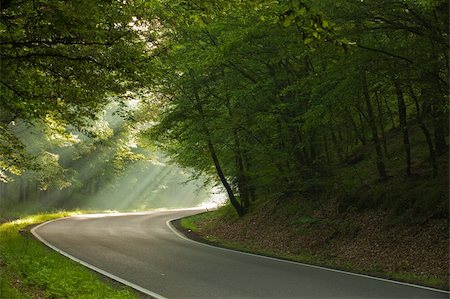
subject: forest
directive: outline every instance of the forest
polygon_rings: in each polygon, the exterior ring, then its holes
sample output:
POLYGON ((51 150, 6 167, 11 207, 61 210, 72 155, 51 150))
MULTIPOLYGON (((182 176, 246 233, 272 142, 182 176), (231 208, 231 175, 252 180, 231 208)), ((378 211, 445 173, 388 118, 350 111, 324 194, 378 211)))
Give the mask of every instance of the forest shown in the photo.
MULTIPOLYGON (((156 161, 155 155, 163 155, 198 178, 222 187, 234 209, 242 217, 258 199, 281 199, 292 195, 347 187, 338 174, 343 165, 352 165, 367 159, 367 170, 377 176, 377 184, 387 182, 396 176, 430 178, 446 175, 448 166, 442 160, 448 153, 448 2, 435 0, 302 1, 181 1, 11 1, 1 0, 0 165, 0 190, 2 205, 15 206, 17 202, 36 201, 41 205, 53 197, 62 206, 79 191, 91 197, 105 188, 122 188, 116 177, 135 166, 136 173, 143 170, 142 161, 156 161), (401 139, 401 150, 397 150, 397 139, 401 139)), ((403 197, 406 209, 416 204, 403 197)), ((131 184, 143 184, 135 174, 131 184)), ((78 206, 76 196, 69 206, 78 206)))
MULTIPOLYGON (((0 242, 0 269, 12 274, 11 282, 28 272, 14 268, 19 261, 26 267, 37 266, 23 257, 22 222, 8 222, 35 213, 60 211, 64 217, 74 211, 145 211, 161 208, 187 208, 206 204, 222 207, 215 211, 183 219, 179 225, 204 238, 213 238, 236 249, 360 273, 448 289, 449 199, 448 175, 449 97, 449 1, 440 0, 219 0, 215 1, 195 0, 0 0, 0 242)), ((61 298, 75 290, 63 285, 45 298, 61 298)), ((46 289, 48 278, 36 278, 46 289)))

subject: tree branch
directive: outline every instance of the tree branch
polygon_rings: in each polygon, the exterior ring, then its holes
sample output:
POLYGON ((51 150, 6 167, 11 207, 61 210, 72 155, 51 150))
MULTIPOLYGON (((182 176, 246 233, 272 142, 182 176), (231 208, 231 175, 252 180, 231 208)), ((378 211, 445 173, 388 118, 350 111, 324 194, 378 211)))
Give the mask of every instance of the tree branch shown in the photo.
POLYGON ((23 93, 18 91, 14 88, 8 84, 0 80, 0 83, 10 90, 16 95, 22 98, 26 98, 26 97, 23 93))
POLYGON ((109 68, 106 66, 99 62, 91 56, 70 57, 59 53, 29 53, 29 54, 13 56, 1 53, 0 52, 0 57, 3 58, 14 60, 25 60, 30 59, 35 57, 52 58, 60 58, 72 61, 83 61, 92 62, 102 67, 107 68, 109 68))
POLYGON ((368 50, 375 52, 381 53, 388 56, 395 58, 400 59, 407 62, 411 64, 413 64, 415 63, 411 60, 407 58, 394 54, 382 49, 378 49, 369 47, 359 44, 356 45, 356 46, 363 49, 368 50))

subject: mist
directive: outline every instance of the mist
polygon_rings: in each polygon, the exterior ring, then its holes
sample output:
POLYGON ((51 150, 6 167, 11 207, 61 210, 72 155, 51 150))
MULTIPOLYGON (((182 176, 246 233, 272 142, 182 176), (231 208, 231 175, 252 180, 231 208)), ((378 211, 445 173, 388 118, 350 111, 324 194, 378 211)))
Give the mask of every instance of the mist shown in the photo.
POLYGON ((224 202, 225 198, 223 191, 205 178, 193 174, 187 169, 183 169, 169 160, 164 154, 157 149, 143 147, 136 143, 136 132, 129 128, 125 119, 119 116, 117 112, 120 108, 117 103, 112 103, 86 131, 70 127, 62 128, 50 128, 45 124, 35 123, 30 125, 18 119, 11 125, 16 135, 25 146, 28 153, 35 163, 31 168, 18 175, 9 174, 9 182, 0 182, 0 215, 19 215, 54 210, 64 209, 134 211, 199 207, 216 207, 224 202))

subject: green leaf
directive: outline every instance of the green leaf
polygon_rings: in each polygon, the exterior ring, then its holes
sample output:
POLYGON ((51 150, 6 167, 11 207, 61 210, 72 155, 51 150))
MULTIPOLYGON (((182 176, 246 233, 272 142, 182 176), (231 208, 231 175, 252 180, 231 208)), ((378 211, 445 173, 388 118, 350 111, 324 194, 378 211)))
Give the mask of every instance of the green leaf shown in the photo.
POLYGON ((291 23, 294 19, 294 17, 291 13, 290 15, 286 16, 283 22, 284 27, 289 27, 291 23))

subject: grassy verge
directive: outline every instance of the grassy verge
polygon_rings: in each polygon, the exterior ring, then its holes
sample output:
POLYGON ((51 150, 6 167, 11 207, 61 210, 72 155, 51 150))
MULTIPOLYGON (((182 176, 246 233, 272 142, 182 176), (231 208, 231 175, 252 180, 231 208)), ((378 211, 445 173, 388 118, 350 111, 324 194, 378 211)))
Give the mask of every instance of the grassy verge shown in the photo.
POLYGON ((97 274, 49 249, 32 237, 27 227, 58 218, 80 214, 80 212, 57 212, 59 213, 33 215, 13 221, 0 224, 0 298, 87 298, 91 299, 98 298, 138 298, 134 292, 124 288, 115 286, 105 281, 97 274))
POLYGON ((187 236, 200 241, 202 237, 207 242, 218 246, 245 252, 299 262, 314 265, 357 273, 400 281, 443 289, 448 289, 448 283, 439 277, 431 275, 419 275, 405 271, 399 272, 386 271, 374 261, 372 266, 368 267, 362 267, 340 259, 337 257, 333 258, 325 257, 312 251, 305 251, 293 253, 289 252, 289 249, 283 250, 276 250, 270 249, 260 246, 251 240, 246 241, 238 240, 232 238, 220 237, 214 234, 215 227, 217 223, 222 223, 227 216, 232 217, 228 207, 224 207, 216 211, 195 215, 181 219, 179 223, 187 236))

